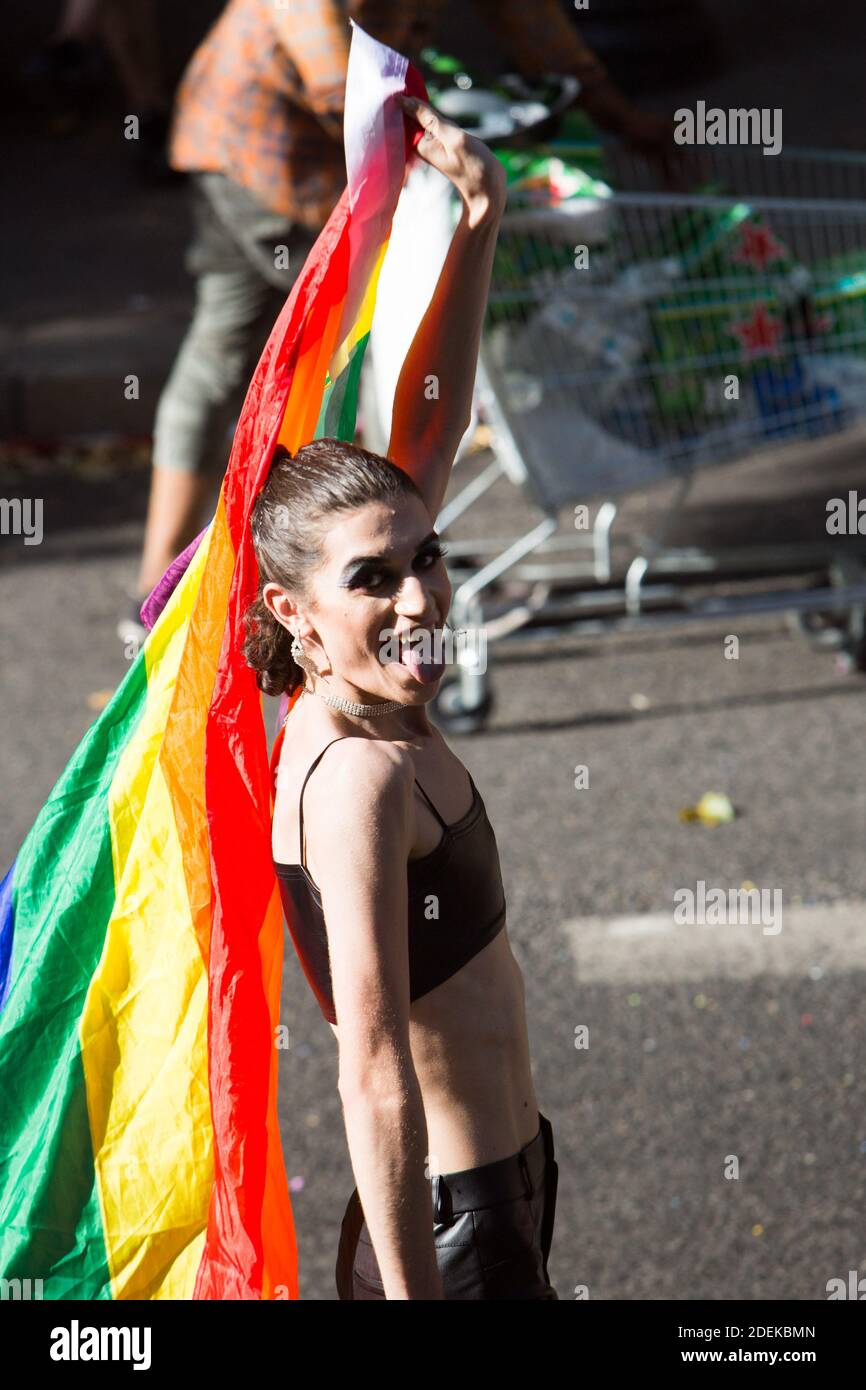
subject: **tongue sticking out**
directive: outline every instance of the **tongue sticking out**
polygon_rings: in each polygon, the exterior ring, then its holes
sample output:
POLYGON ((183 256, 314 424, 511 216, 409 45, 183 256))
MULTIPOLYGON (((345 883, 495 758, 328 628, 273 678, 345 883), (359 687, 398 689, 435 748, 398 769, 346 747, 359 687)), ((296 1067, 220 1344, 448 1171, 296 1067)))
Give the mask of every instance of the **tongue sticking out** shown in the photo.
POLYGON ((421 660, 425 653, 422 645, 411 646, 404 642, 401 654, 401 662, 417 681, 423 684, 433 683, 444 673, 446 663, 442 660, 421 660))

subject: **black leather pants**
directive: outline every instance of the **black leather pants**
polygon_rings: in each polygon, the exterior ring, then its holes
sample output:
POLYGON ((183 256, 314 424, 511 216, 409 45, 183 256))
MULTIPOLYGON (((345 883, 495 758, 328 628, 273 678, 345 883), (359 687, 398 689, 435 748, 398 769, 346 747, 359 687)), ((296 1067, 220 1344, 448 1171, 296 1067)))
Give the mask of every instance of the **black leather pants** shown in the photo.
MULTIPOLYGON (((539 1112, 540 1129, 535 1138, 515 1155, 472 1169, 431 1178, 434 1240, 445 1300, 558 1300, 548 1277, 547 1264, 552 1238, 558 1178, 551 1123, 539 1112)), ((356 1187, 350 1198, 343 1218, 336 1272, 339 1300, 373 1300, 387 1297, 356 1187)))

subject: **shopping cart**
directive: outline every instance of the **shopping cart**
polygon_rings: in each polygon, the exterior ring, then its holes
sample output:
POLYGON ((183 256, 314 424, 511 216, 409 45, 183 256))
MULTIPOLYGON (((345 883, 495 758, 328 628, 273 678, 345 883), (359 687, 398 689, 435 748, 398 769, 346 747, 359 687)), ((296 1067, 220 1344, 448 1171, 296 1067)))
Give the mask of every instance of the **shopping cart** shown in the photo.
MULTIPOLYGON (((520 488, 538 518, 524 534, 497 540, 479 520, 477 539, 448 540, 454 588, 451 624, 465 635, 455 674, 442 686, 435 710, 441 723, 463 730, 482 727, 491 705, 488 653, 498 640, 536 640, 749 613, 787 612, 814 640, 845 647, 851 663, 866 668, 866 535, 826 533, 813 542, 736 546, 667 544, 699 471, 858 426, 866 417, 866 156, 799 150, 768 156, 751 149, 710 147, 700 151, 700 192, 662 190, 649 169, 615 146, 561 141, 535 148, 530 174, 546 159, 555 178, 527 177, 511 190, 499 237, 477 383, 477 399, 491 436, 492 462, 448 501, 436 522, 440 533, 482 511, 485 493, 503 475, 520 488), (661 483, 675 484, 660 525, 615 547, 622 497, 661 483), (810 586, 696 598, 695 579, 808 574, 816 580, 810 586)), ((466 125, 459 97, 443 107, 466 125)))

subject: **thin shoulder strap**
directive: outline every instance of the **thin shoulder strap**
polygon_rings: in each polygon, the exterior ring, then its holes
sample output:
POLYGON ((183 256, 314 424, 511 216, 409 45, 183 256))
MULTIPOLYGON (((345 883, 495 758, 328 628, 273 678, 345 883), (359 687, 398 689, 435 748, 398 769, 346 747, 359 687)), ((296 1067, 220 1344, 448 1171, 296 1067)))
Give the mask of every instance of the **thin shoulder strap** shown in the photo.
POLYGON ((415 782, 442 827, 446 832, 449 828, 447 824, 423 787, 416 777, 415 782))
POLYGON ((301 865, 305 866, 303 827, 303 793, 310 776, 320 761, 325 752, 334 743, 343 739, 354 737, 353 735, 343 735, 331 740, 320 752, 308 769, 301 788, 299 800, 299 858, 301 865))
MULTIPOLYGON (((308 769, 301 788, 299 800, 299 861, 305 868, 305 860, 303 830, 303 795, 307 782, 326 751, 332 744, 355 735, 343 735, 332 740, 322 749, 308 769)), ((445 832, 450 828, 416 776, 415 782, 433 813, 445 832)), ((466 769, 474 796, 475 794, 475 784, 468 769, 466 769)))

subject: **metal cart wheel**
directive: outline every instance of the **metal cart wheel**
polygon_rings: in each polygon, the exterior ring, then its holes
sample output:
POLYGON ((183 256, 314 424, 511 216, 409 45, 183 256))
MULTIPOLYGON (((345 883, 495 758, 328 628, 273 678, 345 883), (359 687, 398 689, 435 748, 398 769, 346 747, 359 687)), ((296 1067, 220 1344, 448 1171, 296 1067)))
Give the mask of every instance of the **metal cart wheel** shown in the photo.
POLYGON ((847 627, 843 616, 836 612, 823 611, 823 612, 792 610, 786 615, 793 634, 803 637, 815 648, 837 650, 844 648, 847 640, 847 627))
POLYGON ((493 706, 493 695, 488 685, 485 690, 482 699, 474 706, 468 707, 459 677, 453 676, 444 680, 432 706, 434 721, 444 732, 459 733, 478 733, 484 728, 493 706))
MULTIPOLYGON (((793 632, 803 636, 817 649, 840 651, 845 659, 848 669, 866 672, 866 610, 861 603, 846 607, 816 610, 795 610, 788 613, 788 620, 793 632)), ((861 583, 866 575, 866 563, 858 555, 846 555, 830 565, 829 574, 832 587, 838 588, 861 583)))

